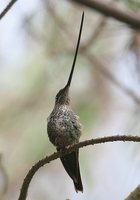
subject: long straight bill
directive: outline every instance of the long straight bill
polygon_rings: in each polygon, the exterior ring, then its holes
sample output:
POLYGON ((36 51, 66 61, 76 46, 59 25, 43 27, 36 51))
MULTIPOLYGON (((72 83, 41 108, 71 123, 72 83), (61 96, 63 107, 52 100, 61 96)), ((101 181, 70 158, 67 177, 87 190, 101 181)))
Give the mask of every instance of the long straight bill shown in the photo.
POLYGON ((84 17, 84 13, 83 11, 82 16, 80 27, 78 39, 75 53, 73 62, 71 70, 68 81, 65 87, 70 87, 71 82, 73 74, 76 61, 79 48, 80 41, 81 37, 82 30, 84 17))

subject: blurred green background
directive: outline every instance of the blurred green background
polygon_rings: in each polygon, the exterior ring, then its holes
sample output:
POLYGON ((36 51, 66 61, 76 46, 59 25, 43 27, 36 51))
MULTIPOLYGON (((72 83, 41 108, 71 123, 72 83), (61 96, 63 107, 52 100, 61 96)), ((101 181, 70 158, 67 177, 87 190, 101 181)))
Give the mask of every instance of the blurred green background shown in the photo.
MULTIPOLYGON (((53 108, 56 93, 65 85, 68 77, 73 59, 80 23, 82 11, 85 10, 85 17, 81 43, 80 48, 70 92, 72 109, 77 113, 83 126, 83 132, 81 140, 110 135, 123 134, 139 135, 140 131, 140 113, 139 104, 135 99, 137 96, 140 100, 140 35, 138 31, 132 29, 126 25, 110 18, 106 18, 99 13, 68 1, 62 0, 40 0, 35 1, 19 0, 13 7, 5 17, 0 22, 0 138, 0 151, 1 155, 0 164, 0 200, 11 200, 18 199, 19 192, 24 178, 31 166, 40 159, 52 153, 56 150, 49 141, 46 130, 47 121, 46 120, 53 108)), ((63 168, 59 160, 54 161, 40 169, 35 175, 30 185, 27 199, 32 200, 50 200, 61 199, 91 200, 95 199, 100 200, 123 200, 140 182, 140 171, 139 144, 127 143, 114 143, 87 147, 80 150, 80 158, 81 174, 84 187, 84 194, 75 193, 72 182, 63 168)), ((139 14, 140 4, 138 0, 109 1, 105 1, 119 7, 123 10, 128 10, 139 14)), ((3 0, 0 3, 0 10, 2 11, 9 1, 3 0)))

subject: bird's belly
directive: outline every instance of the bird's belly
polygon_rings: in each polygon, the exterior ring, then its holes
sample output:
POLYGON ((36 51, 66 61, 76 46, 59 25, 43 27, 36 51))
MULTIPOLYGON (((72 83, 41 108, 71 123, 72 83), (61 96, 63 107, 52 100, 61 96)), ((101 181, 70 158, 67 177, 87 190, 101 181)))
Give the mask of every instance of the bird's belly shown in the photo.
POLYGON ((61 118, 60 118, 56 120, 49 119, 48 122, 47 131, 48 129, 48 135, 51 142, 56 146, 60 148, 67 147, 65 146, 71 145, 78 142, 79 140, 80 134, 81 136, 81 131, 77 129, 73 126, 71 121, 69 120, 65 120, 61 118))
POLYGON ((57 137, 55 139, 55 146, 60 147, 58 148, 63 148, 70 145, 77 143, 79 141, 77 139, 73 137, 73 139, 70 134, 66 134, 64 135, 60 135, 62 136, 57 135, 57 137))

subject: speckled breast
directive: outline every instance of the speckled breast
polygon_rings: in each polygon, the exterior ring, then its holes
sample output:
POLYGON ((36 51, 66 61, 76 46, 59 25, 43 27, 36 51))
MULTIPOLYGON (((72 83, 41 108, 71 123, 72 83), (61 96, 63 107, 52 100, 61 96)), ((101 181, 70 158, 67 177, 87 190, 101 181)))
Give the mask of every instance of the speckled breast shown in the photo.
POLYGON ((78 142, 81 134, 81 125, 78 119, 78 118, 73 111, 67 108, 58 108, 60 109, 55 109, 48 118, 48 122, 47 129, 49 138, 52 143, 56 146, 60 148, 66 147, 67 146, 78 142))

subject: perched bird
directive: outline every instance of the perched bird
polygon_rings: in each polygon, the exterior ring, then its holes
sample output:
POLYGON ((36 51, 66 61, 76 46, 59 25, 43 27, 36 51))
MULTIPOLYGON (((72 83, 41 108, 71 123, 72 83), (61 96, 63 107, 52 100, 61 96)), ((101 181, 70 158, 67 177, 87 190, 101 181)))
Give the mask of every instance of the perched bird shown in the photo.
MULTIPOLYGON (((81 125, 78 119, 78 116, 71 110, 70 105, 69 90, 71 83, 72 78, 75 65, 79 47, 84 17, 84 13, 83 11, 81 22, 78 39, 76 49, 72 66, 70 74, 66 86, 57 93, 55 100, 55 105, 53 110, 47 120, 48 121, 47 128, 48 136, 53 145, 55 145, 57 149, 57 151, 60 151, 68 147, 68 146, 79 142, 79 139, 81 135, 81 125)), ((73 181, 75 188, 76 192, 80 191, 83 192, 83 187, 81 179, 79 164, 79 150, 76 150, 60 158, 63 165, 68 174, 71 178, 73 181)))

